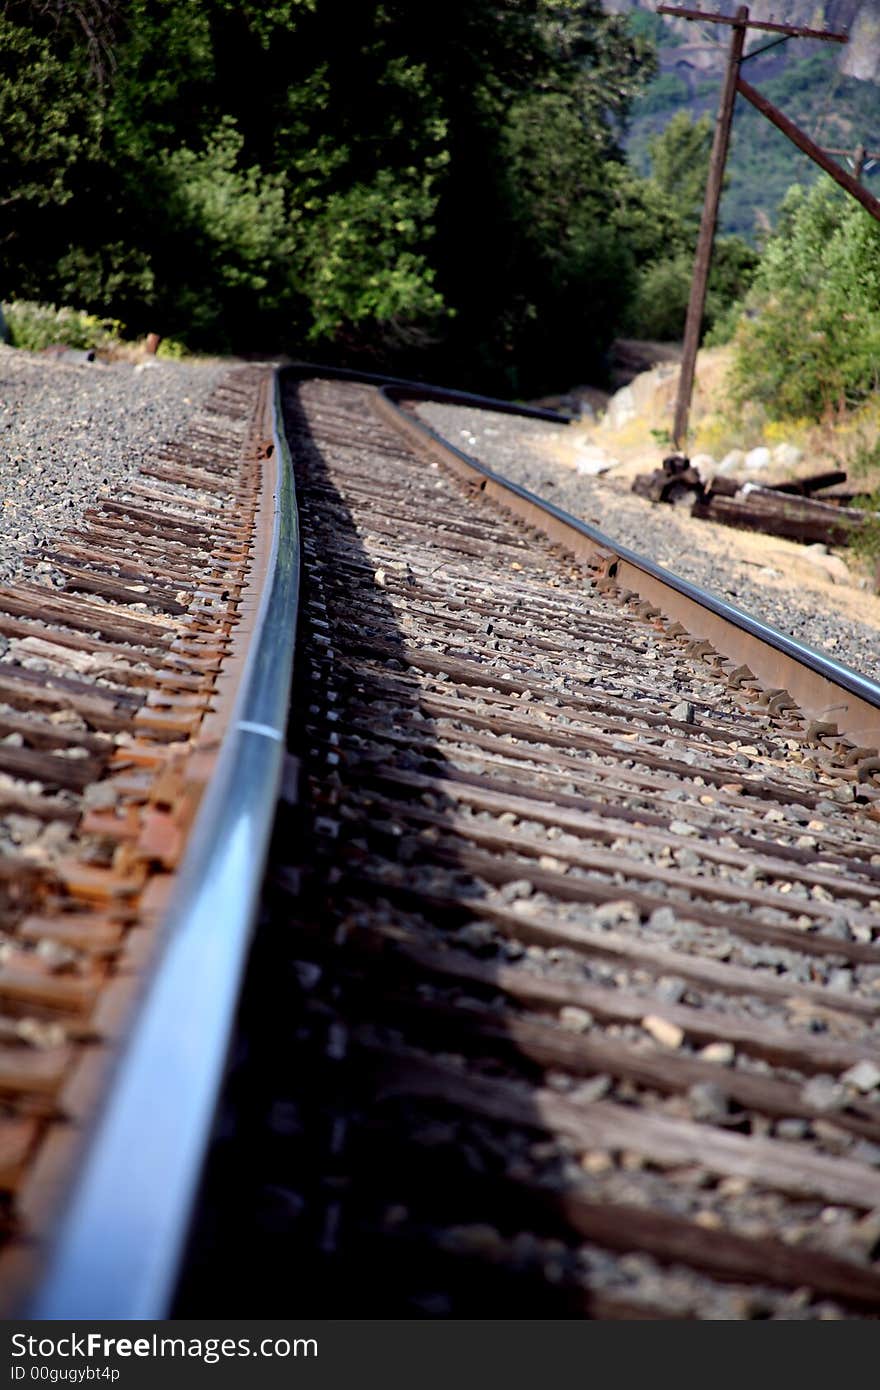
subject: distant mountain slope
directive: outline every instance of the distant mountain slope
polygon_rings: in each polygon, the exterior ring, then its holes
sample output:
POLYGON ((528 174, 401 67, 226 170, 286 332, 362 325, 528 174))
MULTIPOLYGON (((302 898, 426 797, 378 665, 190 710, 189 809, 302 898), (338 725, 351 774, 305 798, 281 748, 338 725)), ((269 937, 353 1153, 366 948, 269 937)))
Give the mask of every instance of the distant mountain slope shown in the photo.
MULTIPOLYGON (((842 74, 862 80, 880 82, 880 0, 752 0, 749 6, 750 18, 849 33, 849 44, 836 50, 842 74)), ((664 23, 686 43, 720 49, 718 67, 723 60, 723 53, 727 46, 729 32, 726 27, 668 18, 664 23)), ((657 7, 648 0, 604 0, 604 8, 610 12, 624 14, 636 9, 652 15, 657 7)), ((710 4, 689 0, 689 7, 710 9, 718 13, 734 15, 738 6, 735 0, 715 0, 710 4)))
MULTIPOLYGON (((880 151, 880 0, 753 0, 751 15, 804 26, 849 31, 850 43, 844 46, 808 40, 791 40, 748 62, 748 79, 822 145, 850 149, 859 144, 880 151)), ((730 32, 727 26, 659 18, 651 6, 631 0, 605 0, 606 8, 631 15, 632 28, 653 37, 658 46, 659 73, 633 111, 628 147, 631 160, 640 171, 648 170, 648 141, 679 109, 714 115, 730 32)), ((771 224, 781 198, 792 183, 811 183, 820 171, 742 99, 737 104, 727 186, 721 209, 722 228, 755 239, 771 224)), ((865 181, 880 193, 880 162, 865 174, 865 181)), ((754 34, 747 47, 754 50, 768 41, 767 35, 754 34)), ((733 0, 716 0, 721 13, 735 13, 733 0)))

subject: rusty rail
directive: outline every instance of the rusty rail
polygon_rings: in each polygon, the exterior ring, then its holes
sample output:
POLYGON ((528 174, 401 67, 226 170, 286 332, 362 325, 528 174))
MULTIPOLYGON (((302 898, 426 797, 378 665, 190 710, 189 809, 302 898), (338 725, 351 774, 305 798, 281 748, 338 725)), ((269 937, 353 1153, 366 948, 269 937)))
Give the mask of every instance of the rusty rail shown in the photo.
POLYGON ((36 1319, 158 1318, 167 1310, 222 1075, 267 849, 281 771, 296 626, 299 574, 299 535, 290 456, 281 426, 276 376, 273 424, 275 470, 273 531, 265 585, 228 735, 198 816, 167 921, 164 946, 41 1287, 28 1313, 36 1319))
MULTIPOLYGON (((233 719, 233 731, 196 823, 162 954, 44 1280, 29 1311, 35 1318, 160 1317, 167 1313, 223 1067, 278 786, 294 640, 298 554, 297 521, 276 385, 274 453, 279 475, 269 572, 275 576, 261 606, 252 652, 233 719)), ((434 452, 476 488, 577 557, 686 627, 697 643, 709 644, 826 728, 835 725, 858 745, 880 743, 880 685, 808 648, 614 542, 610 537, 495 473, 414 418, 402 405, 416 397, 494 406, 488 399, 375 377, 383 411, 394 426, 434 452)), ((507 405, 508 411, 557 420, 555 413, 507 405)), ((320 375, 362 381, 362 375, 320 370, 320 375)))
POLYGON ((876 1257, 880 1088, 877 1042, 880 946, 874 902, 880 870, 877 759, 805 721, 784 691, 760 690, 611 573, 621 556, 568 526, 547 545, 550 515, 454 453, 408 445, 366 388, 310 379, 285 396, 303 518, 303 621, 289 742, 300 768, 301 799, 294 812, 282 805, 217 1146, 174 1316, 282 1314, 292 1287, 277 1288, 278 1265, 306 1270, 294 1293, 300 1315, 666 1317, 875 1315, 880 1303, 876 1257), (588 566, 570 562, 572 543, 584 543, 588 566))
POLYGON ((400 406, 413 395, 400 387, 386 384, 379 393, 385 413, 412 437, 426 443, 468 479, 478 478, 481 490, 585 562, 602 565, 622 585, 658 607, 666 616, 683 624, 695 639, 706 641, 736 664, 748 666, 753 675, 772 688, 786 690, 811 719, 834 724, 858 745, 880 745, 880 684, 818 652, 620 544, 601 531, 486 467, 400 406))

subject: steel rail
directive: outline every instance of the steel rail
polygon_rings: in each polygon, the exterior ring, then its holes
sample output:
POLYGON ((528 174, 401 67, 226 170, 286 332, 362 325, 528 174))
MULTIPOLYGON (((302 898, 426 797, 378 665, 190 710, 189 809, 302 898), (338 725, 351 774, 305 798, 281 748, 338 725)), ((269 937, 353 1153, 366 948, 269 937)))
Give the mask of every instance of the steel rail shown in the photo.
POLYGON ((35 1319, 159 1319, 167 1314, 188 1229, 223 1072, 272 825, 282 765, 293 664, 300 562, 298 519, 290 455, 281 418, 280 375, 275 371, 272 425, 276 469, 268 584, 263 591, 228 733, 195 823, 153 974, 91 1142, 44 1277, 25 1315, 35 1319))
POLYGON ((276 371, 273 428, 276 480, 269 583, 263 594, 230 728, 191 837, 156 966, 95 1131, 42 1280, 24 1315, 37 1319, 158 1319, 167 1315, 188 1231, 222 1077, 274 813, 282 760, 294 653, 299 571, 299 530, 291 459, 281 416, 281 380, 310 374, 377 385, 380 409, 423 448, 427 446, 497 501, 579 557, 604 564, 605 571, 734 660, 745 662, 765 684, 784 686, 808 715, 832 720, 859 743, 880 739, 880 686, 619 544, 602 532, 485 466, 400 406, 403 400, 428 399, 567 423, 558 413, 399 379, 297 363, 276 371))
POLYGON ((577 556, 591 563, 603 563, 607 574, 659 608, 670 619, 681 622, 695 639, 705 639, 720 653, 748 669, 769 688, 786 690, 809 718, 835 724, 859 746, 880 746, 880 684, 797 641, 699 586, 668 571, 585 522, 482 464, 400 405, 418 393, 390 382, 378 390, 383 409, 414 439, 429 446, 472 481, 478 476, 481 489, 577 556))
POLYGON ((302 361, 296 361, 281 368, 284 374, 297 377, 311 376, 329 380, 356 382, 404 391, 425 401, 430 400, 547 421, 559 424, 570 424, 573 417, 565 412, 543 407, 534 406, 404 378, 302 361))

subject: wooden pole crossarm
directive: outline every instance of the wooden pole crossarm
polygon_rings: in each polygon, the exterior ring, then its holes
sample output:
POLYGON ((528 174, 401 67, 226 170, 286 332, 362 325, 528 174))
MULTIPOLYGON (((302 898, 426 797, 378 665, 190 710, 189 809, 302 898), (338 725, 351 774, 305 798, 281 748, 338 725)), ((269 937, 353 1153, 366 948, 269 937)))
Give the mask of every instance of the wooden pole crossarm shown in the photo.
MULTIPOLYGON (((790 37, 808 38, 840 43, 848 43, 849 36, 843 33, 788 25, 774 22, 748 19, 746 28, 784 34, 790 37)), ((736 17, 691 8, 660 4, 655 12, 692 20, 723 24, 738 28, 741 22, 736 17)))
POLYGON ((736 83, 737 91, 747 100, 849 193, 876 219, 880 222, 880 201, 851 174, 834 161, 828 154, 777 108, 740 76, 736 83))

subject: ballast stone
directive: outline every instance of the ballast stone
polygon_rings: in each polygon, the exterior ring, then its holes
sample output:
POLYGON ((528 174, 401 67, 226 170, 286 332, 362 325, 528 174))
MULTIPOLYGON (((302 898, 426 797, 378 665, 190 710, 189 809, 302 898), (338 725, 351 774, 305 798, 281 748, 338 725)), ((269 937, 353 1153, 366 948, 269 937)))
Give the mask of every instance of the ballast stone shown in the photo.
POLYGON ((766 469, 772 461, 772 457, 769 449, 763 446, 761 446, 747 452, 744 460, 746 468, 753 471, 760 471, 766 469))

